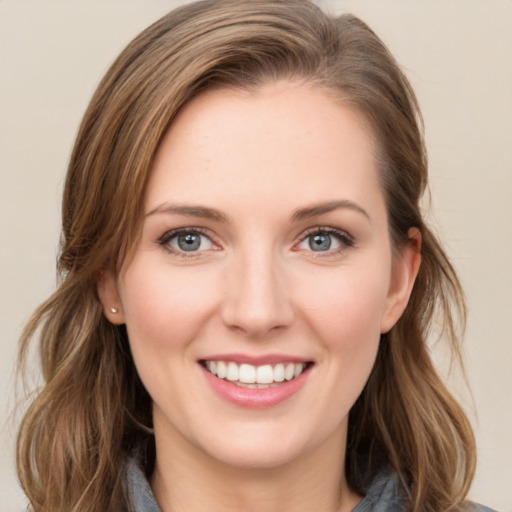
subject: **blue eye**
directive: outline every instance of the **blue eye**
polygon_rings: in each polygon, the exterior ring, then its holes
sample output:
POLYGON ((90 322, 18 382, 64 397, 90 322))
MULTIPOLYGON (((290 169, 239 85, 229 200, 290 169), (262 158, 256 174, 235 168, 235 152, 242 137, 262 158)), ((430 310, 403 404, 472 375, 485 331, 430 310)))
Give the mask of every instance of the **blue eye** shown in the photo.
POLYGON ((336 253, 354 245, 354 241, 352 237, 346 233, 333 228, 315 228, 304 235, 298 246, 299 249, 321 253, 336 253))
POLYGON ((332 237, 328 234, 318 233, 320 234, 311 235, 307 237, 309 248, 314 251, 326 251, 330 249, 332 244, 332 237))
POLYGON ((176 242, 177 247, 182 250, 187 252, 192 251, 196 251, 200 249, 202 240, 201 239, 201 235, 193 233, 189 233, 185 234, 179 235, 172 241, 176 242))
POLYGON ((159 244, 166 247, 170 251, 178 253, 184 253, 182 252, 191 253, 212 249, 214 245, 210 238, 196 229, 197 230, 183 230, 167 233, 159 240, 159 244))

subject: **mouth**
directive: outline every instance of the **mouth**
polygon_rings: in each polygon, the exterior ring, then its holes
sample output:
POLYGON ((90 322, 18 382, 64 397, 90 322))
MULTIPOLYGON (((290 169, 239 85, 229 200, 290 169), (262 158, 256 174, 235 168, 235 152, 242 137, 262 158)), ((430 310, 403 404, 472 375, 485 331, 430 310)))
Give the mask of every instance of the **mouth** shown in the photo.
POLYGON ((286 361, 273 364, 254 365, 247 363, 243 363, 239 364, 233 361, 215 360, 200 360, 199 362, 203 368, 218 379, 232 384, 242 388, 255 389, 264 389, 275 388, 298 378, 311 367, 314 363, 310 361, 306 362, 296 362, 286 361))

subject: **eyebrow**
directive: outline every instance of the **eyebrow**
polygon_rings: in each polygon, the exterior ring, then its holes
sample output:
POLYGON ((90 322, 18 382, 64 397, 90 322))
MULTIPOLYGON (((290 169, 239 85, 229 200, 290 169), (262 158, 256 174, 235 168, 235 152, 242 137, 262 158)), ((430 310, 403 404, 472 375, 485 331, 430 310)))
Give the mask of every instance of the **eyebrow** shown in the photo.
POLYGON ((297 209, 291 217, 293 221, 299 221, 308 219, 312 217, 328 213, 340 209, 350 209, 363 215, 370 221, 370 217, 366 210, 356 203, 349 200, 335 200, 316 204, 303 208, 297 209))
POLYGON ((227 216, 219 210, 208 207, 196 205, 179 205, 167 203, 164 203, 154 208, 145 215, 147 217, 162 213, 172 214, 209 219, 216 221, 223 222, 227 222, 227 216))
MULTIPOLYGON (((200 218, 204 218, 220 222, 227 222, 228 218, 224 213, 219 210, 213 208, 197 205, 180 205, 168 203, 163 203, 154 208, 145 215, 147 217, 157 214, 174 214, 200 218)), ((363 208, 353 201, 347 200, 334 200, 313 205, 295 210, 291 217, 291 221, 300 221, 331 212, 340 209, 348 209, 360 213, 370 220, 370 216, 363 208)))

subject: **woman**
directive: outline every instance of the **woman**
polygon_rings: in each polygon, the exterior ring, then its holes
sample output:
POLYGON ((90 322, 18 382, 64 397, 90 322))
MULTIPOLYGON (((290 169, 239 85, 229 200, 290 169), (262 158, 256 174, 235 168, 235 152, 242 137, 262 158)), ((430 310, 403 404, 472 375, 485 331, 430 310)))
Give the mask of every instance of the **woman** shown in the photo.
POLYGON ((387 49, 366 25, 350 15, 331 19, 308 1, 227 1, 198 2, 175 10, 142 33, 122 53, 99 86, 86 113, 70 161, 63 202, 63 239, 59 270, 62 279, 58 290, 35 314, 22 336, 21 357, 38 328, 45 385, 22 420, 18 443, 18 472, 34 510, 254 510, 483 510, 464 501, 475 469, 474 439, 467 417, 437 376, 425 342, 435 317, 456 354, 465 309, 459 282, 443 250, 422 219, 418 203, 426 186, 427 168, 419 111, 411 88, 387 49))

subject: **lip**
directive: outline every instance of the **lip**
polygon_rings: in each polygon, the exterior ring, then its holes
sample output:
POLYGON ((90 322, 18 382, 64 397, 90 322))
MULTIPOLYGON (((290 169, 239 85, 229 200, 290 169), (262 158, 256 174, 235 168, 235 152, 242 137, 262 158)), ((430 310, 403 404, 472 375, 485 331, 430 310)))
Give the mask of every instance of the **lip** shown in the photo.
POLYGON ((199 359, 202 361, 219 361, 234 362, 239 365, 242 364, 250 364, 254 366, 259 366, 268 364, 291 363, 307 363, 312 362, 312 360, 284 354, 270 354, 255 356, 244 354, 239 354, 234 353, 230 354, 219 354, 206 356, 199 359))
MULTIPOLYGON (((289 381, 284 382, 275 387, 263 389, 253 389, 238 386, 228 381, 223 380, 213 375, 205 368, 199 364, 205 378, 210 387, 220 398, 236 406, 245 408, 258 409, 268 408, 279 405, 297 393, 305 384, 310 374, 311 366, 306 367, 301 375, 289 381)), ((239 361, 238 359, 228 358, 227 354, 218 359, 207 359, 210 360, 226 360, 235 362, 239 361)), ((305 360, 293 361, 289 359, 285 359, 285 361, 294 362, 306 362, 305 360)), ((270 364, 269 359, 265 359, 263 363, 257 364, 270 364)), ((256 358, 249 358, 250 362, 256 358)), ((241 364, 249 360, 240 361, 241 364)), ((247 364, 255 364, 252 361, 247 364)), ((279 362, 283 361, 282 357, 279 362)))

